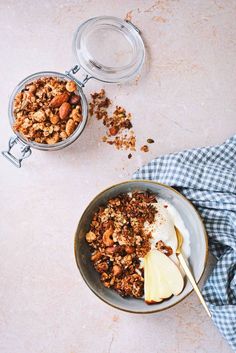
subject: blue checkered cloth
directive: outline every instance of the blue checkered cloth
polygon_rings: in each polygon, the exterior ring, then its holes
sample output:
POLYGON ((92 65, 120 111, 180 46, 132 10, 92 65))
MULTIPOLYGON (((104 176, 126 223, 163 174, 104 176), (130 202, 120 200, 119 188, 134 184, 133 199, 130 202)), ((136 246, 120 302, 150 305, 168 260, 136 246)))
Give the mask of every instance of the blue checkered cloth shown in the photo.
POLYGON ((153 180, 170 185, 175 188, 188 198, 196 207, 204 219, 209 238, 209 248, 212 254, 216 257, 217 261, 216 265, 212 273, 204 285, 203 292, 204 297, 212 314, 212 318, 222 334, 233 348, 236 352, 236 134, 221 145, 213 147, 194 149, 172 154, 166 155, 155 159, 137 171, 133 176, 134 179, 144 179, 153 180))

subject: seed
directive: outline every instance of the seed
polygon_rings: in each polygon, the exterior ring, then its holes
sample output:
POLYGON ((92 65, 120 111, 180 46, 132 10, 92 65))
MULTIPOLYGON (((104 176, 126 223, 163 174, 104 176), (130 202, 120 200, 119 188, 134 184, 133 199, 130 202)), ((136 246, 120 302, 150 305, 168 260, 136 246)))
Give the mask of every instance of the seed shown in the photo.
POLYGON ((151 144, 155 142, 153 139, 149 138, 147 139, 147 143, 151 144))

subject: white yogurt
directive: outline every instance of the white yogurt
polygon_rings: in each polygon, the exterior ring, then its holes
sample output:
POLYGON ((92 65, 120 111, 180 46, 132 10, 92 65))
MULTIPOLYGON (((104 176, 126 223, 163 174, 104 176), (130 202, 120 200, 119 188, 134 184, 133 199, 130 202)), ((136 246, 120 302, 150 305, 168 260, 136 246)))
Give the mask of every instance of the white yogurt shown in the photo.
POLYGON ((146 230, 152 234, 151 243, 151 249, 155 249, 156 243, 161 240, 168 246, 170 246, 173 250, 173 254, 171 257, 173 261, 177 262, 176 255, 175 255, 177 247, 177 240, 176 233, 174 227, 175 226, 179 229, 183 236, 183 244, 182 249, 184 254, 187 259, 190 255, 190 236, 188 231, 184 224, 182 219, 175 207, 166 201, 162 199, 158 198, 157 203, 151 204, 156 208, 157 212, 155 217, 155 221, 151 224, 146 222, 144 226, 146 230))

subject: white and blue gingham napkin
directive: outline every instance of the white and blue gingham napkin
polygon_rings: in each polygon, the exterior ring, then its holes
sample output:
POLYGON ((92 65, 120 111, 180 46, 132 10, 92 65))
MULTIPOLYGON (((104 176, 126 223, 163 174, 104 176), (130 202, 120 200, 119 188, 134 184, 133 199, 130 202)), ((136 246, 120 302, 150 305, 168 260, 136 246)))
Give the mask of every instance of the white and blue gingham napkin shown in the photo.
POLYGON ((212 314, 213 320, 223 335, 236 352, 236 134, 224 143, 217 146, 190 150, 163 156, 153 160, 149 163, 137 171, 132 177, 136 179, 146 179, 158 181, 169 185, 175 188, 188 198, 196 207, 204 219, 209 238, 209 249, 218 261, 211 275, 206 282, 203 289, 203 295, 212 314))

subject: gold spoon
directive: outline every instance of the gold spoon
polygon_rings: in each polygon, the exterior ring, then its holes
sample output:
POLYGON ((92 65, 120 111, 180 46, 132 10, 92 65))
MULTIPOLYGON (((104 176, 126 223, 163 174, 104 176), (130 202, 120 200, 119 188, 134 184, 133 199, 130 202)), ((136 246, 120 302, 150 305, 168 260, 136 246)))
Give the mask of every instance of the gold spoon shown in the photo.
POLYGON ((183 237, 181 233, 176 226, 175 228, 178 244, 178 246, 176 252, 177 255, 181 265, 184 270, 186 275, 191 283, 199 299, 206 311, 210 318, 211 316, 211 314, 201 293, 191 272, 183 256, 181 251, 183 242, 183 237))

